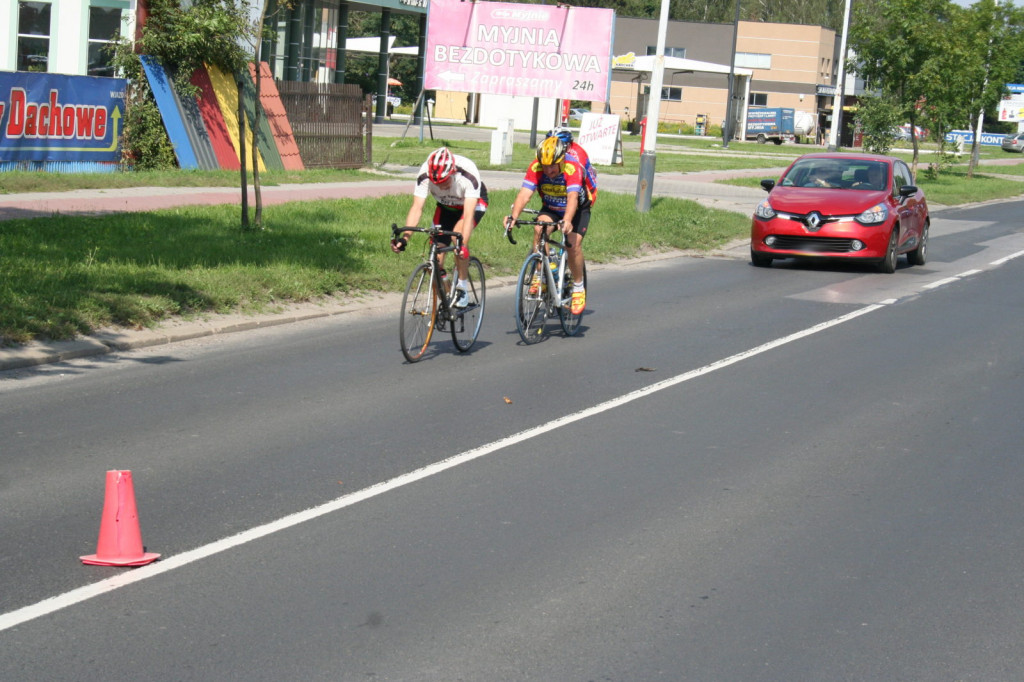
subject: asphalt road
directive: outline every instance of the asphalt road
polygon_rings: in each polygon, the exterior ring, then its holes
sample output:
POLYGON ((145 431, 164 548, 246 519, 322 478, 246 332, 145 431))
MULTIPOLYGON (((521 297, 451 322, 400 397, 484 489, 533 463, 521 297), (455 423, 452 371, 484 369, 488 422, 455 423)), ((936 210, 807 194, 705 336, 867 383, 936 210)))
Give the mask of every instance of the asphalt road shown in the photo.
POLYGON ((396 311, 370 308, 361 313, 0 374, 3 467, 0 476, 0 680, 211 680, 717 680, 1016 679, 1021 668, 1024 462, 1021 458, 1021 279, 1024 267, 1019 201, 945 212, 934 220, 929 265, 884 276, 850 266, 753 268, 742 258, 680 258, 594 270, 582 336, 523 347, 515 333, 509 288, 493 289, 479 347, 462 357, 444 339, 417 365, 405 364, 398 349, 396 311), (138 570, 82 566, 77 557, 94 552, 107 469, 132 469, 143 539, 162 559, 138 570))

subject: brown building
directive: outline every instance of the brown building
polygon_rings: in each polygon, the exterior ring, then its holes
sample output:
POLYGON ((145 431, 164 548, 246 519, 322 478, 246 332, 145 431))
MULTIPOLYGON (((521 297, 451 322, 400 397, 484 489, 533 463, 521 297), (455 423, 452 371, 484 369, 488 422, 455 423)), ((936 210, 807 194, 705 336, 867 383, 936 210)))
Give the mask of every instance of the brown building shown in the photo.
MULTIPOLYGON (((817 26, 760 23, 740 21, 736 41, 736 72, 750 70, 749 81, 738 80, 736 119, 744 121, 747 106, 786 107, 805 112, 816 120, 831 113, 835 72, 836 32, 817 26)), ((732 55, 733 29, 732 24, 711 24, 669 21, 666 29, 665 56, 710 63, 724 68, 725 74, 665 68, 658 118, 663 122, 678 122, 693 126, 701 114, 709 123, 720 125, 725 118, 728 89, 728 66, 732 55)), ((646 111, 651 74, 614 70, 608 106, 610 111, 629 120, 641 119, 646 111)), ((632 52, 638 56, 655 53, 658 33, 658 20, 617 17, 615 28, 614 55, 619 56, 632 52)))

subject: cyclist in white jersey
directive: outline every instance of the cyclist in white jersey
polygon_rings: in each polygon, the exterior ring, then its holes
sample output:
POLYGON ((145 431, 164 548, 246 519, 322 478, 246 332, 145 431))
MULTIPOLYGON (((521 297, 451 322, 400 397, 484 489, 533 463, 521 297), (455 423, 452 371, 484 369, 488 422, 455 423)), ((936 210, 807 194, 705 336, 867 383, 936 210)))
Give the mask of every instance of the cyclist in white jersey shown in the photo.
MULTIPOLYGON (((468 289, 468 245, 472 231, 482 218, 487 208, 487 191, 475 163, 466 157, 453 154, 445 146, 434 151, 421 166, 417 175, 412 204, 407 215, 405 226, 409 227, 418 226, 428 196, 433 196, 436 202, 433 224, 441 226, 443 230, 455 231, 462 235, 463 250, 456 252, 457 277, 455 306, 464 308, 469 299, 465 293, 468 289)), ((392 250, 397 253, 405 249, 410 233, 406 232, 399 238, 392 241, 392 250)), ((442 236, 437 239, 448 246, 451 242, 451 236, 442 236)))

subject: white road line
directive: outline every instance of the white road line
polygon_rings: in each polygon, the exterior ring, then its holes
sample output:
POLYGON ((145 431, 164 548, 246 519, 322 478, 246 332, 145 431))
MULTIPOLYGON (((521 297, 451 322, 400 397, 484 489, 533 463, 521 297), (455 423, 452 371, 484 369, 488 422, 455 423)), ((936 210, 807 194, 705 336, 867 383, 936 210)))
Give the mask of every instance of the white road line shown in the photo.
POLYGON ((1009 261, 1019 257, 1024 256, 1024 251, 1017 252, 991 262, 991 266, 998 266, 1003 264, 1009 261))
POLYGON ((317 506, 146 566, 133 569, 117 576, 58 595, 0 616, 0 632, 106 593, 168 572, 291 527, 312 520, 450 469, 589 417, 605 412, 666 389, 740 362, 886 307, 882 304, 872 304, 844 315, 720 360, 705 366, 650 385, 591 407, 464 452, 441 461, 317 506))
POLYGON ((945 278, 923 285, 923 289, 933 289, 955 282, 959 281, 959 277, 955 276, 945 278))
POLYGON ((949 284, 982 272, 984 271, 980 269, 971 269, 958 274, 923 285, 923 289, 932 289, 949 284))

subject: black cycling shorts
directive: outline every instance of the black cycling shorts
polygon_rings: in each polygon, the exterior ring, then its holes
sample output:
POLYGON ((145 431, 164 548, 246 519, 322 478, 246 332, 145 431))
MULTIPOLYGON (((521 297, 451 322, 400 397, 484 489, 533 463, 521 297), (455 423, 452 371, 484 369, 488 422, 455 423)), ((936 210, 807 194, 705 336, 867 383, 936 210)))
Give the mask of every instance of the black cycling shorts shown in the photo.
MULTIPOLYGON (((436 206, 433 221, 433 225, 440 225, 442 230, 451 231, 463 216, 463 207, 454 208, 440 205, 436 206)), ((474 213, 474 227, 477 226, 485 214, 488 206, 487 199, 486 188, 482 188, 481 195, 477 202, 474 213)), ((451 244, 451 236, 447 235, 442 235, 437 237, 437 242, 446 246, 451 244)))
MULTIPOLYGON (((581 240, 586 235, 591 214, 589 206, 577 210, 572 221, 573 231, 580 236, 581 240)), ((557 222, 562 220, 563 216, 549 209, 546 208, 541 210, 539 215, 550 217, 553 221, 557 222)))

